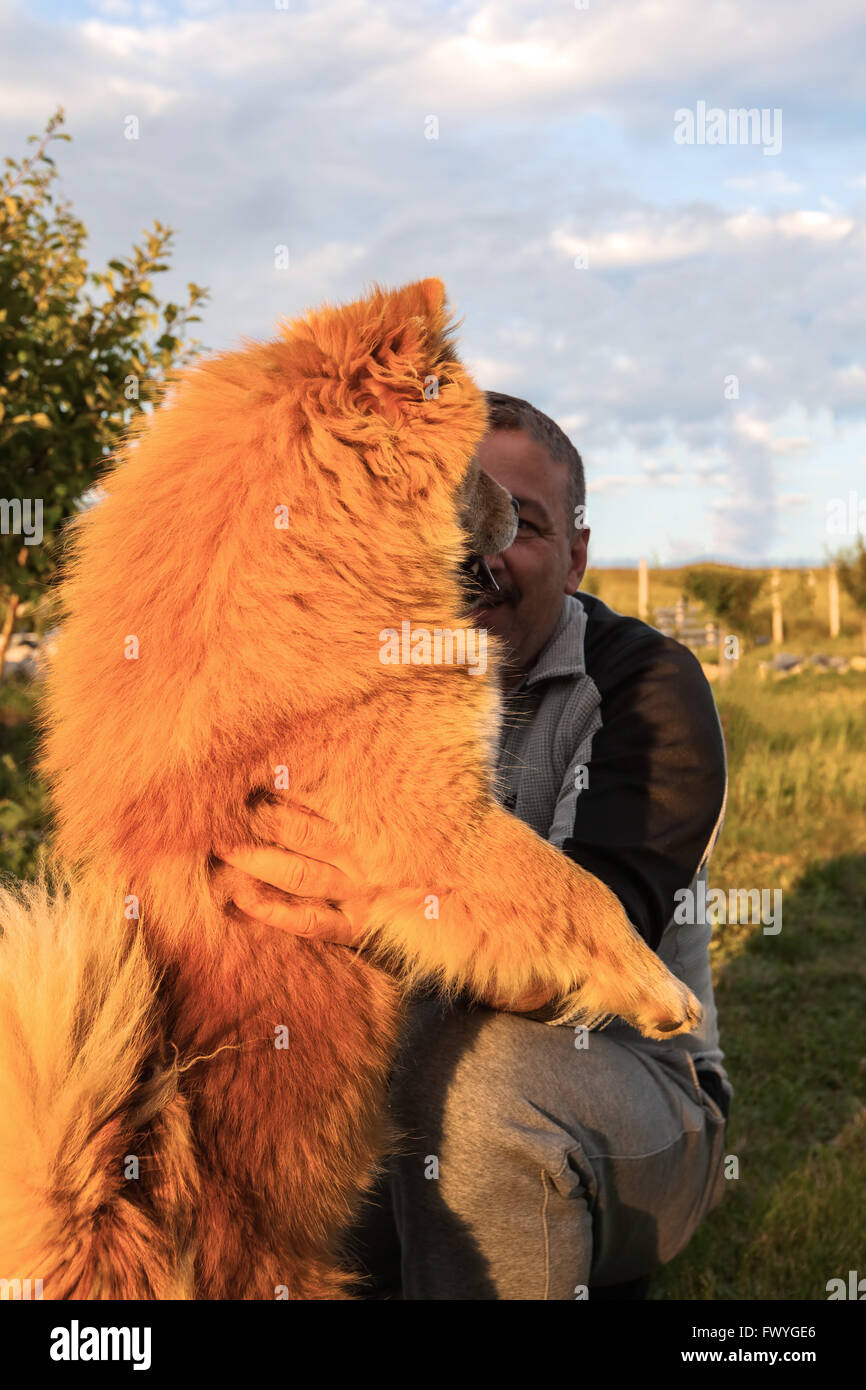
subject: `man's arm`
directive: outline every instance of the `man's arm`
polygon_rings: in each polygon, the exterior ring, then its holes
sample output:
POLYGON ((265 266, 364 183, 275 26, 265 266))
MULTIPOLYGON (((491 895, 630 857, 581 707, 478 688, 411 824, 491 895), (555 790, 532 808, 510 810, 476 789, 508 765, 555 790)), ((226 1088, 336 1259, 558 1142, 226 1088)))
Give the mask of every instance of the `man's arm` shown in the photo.
MULTIPOLYGON (((601 640, 589 646, 589 673, 599 687, 601 724, 592 739, 588 785, 577 793, 571 768, 557 803, 554 825, 563 827, 561 835, 550 834, 549 840, 613 891, 641 936, 655 949, 674 910, 674 892, 689 884, 706 853, 719 822, 725 787, 724 745, 712 695, 697 661, 687 650, 640 624, 624 643, 621 628, 609 642, 601 624, 601 640)), ((338 862, 325 837, 318 845, 298 841, 296 826, 282 826, 274 841, 302 850, 248 850, 226 857, 236 868, 274 885, 270 891, 259 884, 234 893, 235 902, 249 915, 284 929, 349 945, 361 938, 368 903, 363 893, 353 901, 350 890, 316 880, 324 866, 314 860, 338 862), (342 911, 335 911, 335 902, 303 905, 284 901, 283 892, 338 900, 342 911)), ((541 1001, 534 991, 510 1007, 525 1011, 537 1009, 541 1001)))
POLYGON ((559 847, 574 861, 603 881, 617 896, 634 926, 655 950, 675 909, 675 892, 689 885, 709 852, 720 827, 726 792, 726 766, 724 742, 712 692, 697 659, 684 646, 638 624, 629 642, 616 641, 614 630, 601 622, 599 635, 587 642, 587 670, 599 690, 601 726, 592 739, 587 786, 575 789, 574 767, 570 768, 554 815, 554 826, 571 826, 559 847))
MULTIPOLYGON (((362 888, 363 876, 344 833, 306 808, 288 805, 270 805, 260 808, 261 830, 275 839, 275 845, 222 851, 215 862, 225 896, 244 914, 265 925, 315 939, 352 948, 363 943, 370 906, 375 897, 362 888)), ((493 994, 487 1002, 491 1007, 521 1014, 545 1006, 552 996, 549 989, 530 988, 524 993, 510 999, 493 994)))

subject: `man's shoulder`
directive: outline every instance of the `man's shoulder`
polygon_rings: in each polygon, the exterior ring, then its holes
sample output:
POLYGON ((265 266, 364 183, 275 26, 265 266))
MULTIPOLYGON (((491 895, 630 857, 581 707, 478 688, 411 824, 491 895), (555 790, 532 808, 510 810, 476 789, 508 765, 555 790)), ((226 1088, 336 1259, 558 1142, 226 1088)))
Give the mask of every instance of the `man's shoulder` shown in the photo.
POLYGON ((600 690, 607 690, 641 673, 651 672, 674 677, 694 692, 710 693, 709 686, 699 661, 689 649, 640 619, 619 613, 594 595, 579 591, 574 597, 586 614, 583 653, 586 672, 600 690))

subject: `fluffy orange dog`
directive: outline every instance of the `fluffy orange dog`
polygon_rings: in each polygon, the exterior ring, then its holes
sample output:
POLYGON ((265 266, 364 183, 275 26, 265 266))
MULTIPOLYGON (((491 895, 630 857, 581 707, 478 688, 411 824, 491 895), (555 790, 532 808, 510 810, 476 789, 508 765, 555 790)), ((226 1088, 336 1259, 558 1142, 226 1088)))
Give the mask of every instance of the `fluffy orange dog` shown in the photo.
POLYGON ((486 428, 485 400, 460 363, 447 329, 442 282, 431 279, 290 322, 275 341, 218 356, 186 372, 104 481, 108 496, 75 523, 71 563, 61 592, 67 615, 47 683, 45 765, 53 780, 61 860, 73 866, 72 884, 5 891, 0 902, 0 1275, 42 1278, 45 1298, 345 1298, 351 1289, 338 1244, 387 1140, 383 1102, 405 988, 421 981, 507 1001, 538 985, 561 999, 563 1016, 590 1021, 618 1013, 652 1037, 692 1028, 700 1006, 636 935, 612 893, 496 804, 490 768, 499 717, 495 661, 484 675, 459 662, 382 663, 383 629, 467 629, 459 570, 470 546, 482 555, 510 544, 514 525, 508 496, 479 471, 473 453, 486 428), (280 797, 316 812, 348 833, 370 888, 364 953, 307 941, 244 921, 230 904, 233 872, 215 864, 214 847, 268 843, 268 808, 280 797))

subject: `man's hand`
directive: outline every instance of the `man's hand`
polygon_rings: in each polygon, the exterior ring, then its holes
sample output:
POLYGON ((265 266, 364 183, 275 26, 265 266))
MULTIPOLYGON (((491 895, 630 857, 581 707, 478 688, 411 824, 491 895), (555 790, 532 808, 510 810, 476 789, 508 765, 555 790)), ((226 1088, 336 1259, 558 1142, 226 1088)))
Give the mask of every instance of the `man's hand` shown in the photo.
POLYGON ((355 887, 363 875, 344 836, 328 821, 303 807, 268 804, 259 811, 268 835, 278 843, 272 846, 221 851, 218 857, 244 875, 231 896, 236 906, 245 914, 262 923, 306 937, 351 947, 357 945, 364 932, 363 908, 371 903, 369 894, 355 887), (313 901, 293 901, 288 895, 313 901))
MULTIPOLYGON (((258 922, 313 939, 355 948, 362 940, 376 893, 363 885, 363 872, 345 835, 334 825, 305 807, 267 804, 260 809, 264 833, 277 842, 272 846, 221 851, 218 857, 244 876, 231 893, 233 902, 244 913, 258 922), (313 900, 300 902, 291 898, 313 900)), ((549 991, 533 990, 514 1002, 495 998, 482 1001, 492 1008, 516 1013, 533 1011, 551 1001, 549 991)))
POLYGON ((551 994, 549 989, 541 989, 525 993, 515 1002, 509 1002, 501 998, 486 999, 483 1001, 489 1008, 500 1011, 519 1013, 527 1013, 535 1011, 551 1002, 551 994))

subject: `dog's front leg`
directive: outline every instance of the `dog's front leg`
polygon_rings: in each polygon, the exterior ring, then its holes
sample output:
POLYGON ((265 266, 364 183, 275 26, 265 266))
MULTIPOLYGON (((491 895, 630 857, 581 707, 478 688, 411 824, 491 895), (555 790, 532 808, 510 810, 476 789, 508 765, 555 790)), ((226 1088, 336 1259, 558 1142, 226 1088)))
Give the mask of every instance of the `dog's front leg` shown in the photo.
POLYGON ((477 997, 516 1000, 535 988, 549 989, 560 1004, 560 1018, 589 1023, 617 1014, 651 1037, 662 1038, 692 1029, 700 1020, 700 1005, 684 984, 672 975, 634 929, 612 891, 492 801, 461 845, 452 847, 453 855, 430 865, 429 882, 418 888, 380 894, 370 900, 366 946, 410 980, 437 982, 443 989, 468 989, 477 997))

